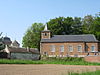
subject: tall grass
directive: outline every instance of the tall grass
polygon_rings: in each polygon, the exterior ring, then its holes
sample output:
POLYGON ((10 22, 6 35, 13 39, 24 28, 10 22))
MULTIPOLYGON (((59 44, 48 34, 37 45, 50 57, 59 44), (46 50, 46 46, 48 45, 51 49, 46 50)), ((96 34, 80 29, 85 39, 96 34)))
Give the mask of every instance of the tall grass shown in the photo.
POLYGON ((19 60, 7 59, 0 59, 0 64, 43 64, 43 62, 42 61, 38 61, 26 60, 19 60))
POLYGON ((38 60, 34 61, 30 60, 21 60, 7 59, 0 59, 0 64, 58 64, 71 65, 100 65, 100 63, 92 63, 84 61, 83 58, 77 58, 73 57, 72 59, 72 57, 64 58, 58 58, 54 57, 56 58, 47 58, 44 60, 38 60))
POLYGON ((97 71, 93 72, 89 72, 78 74, 80 73, 70 73, 67 75, 100 75, 100 71, 97 71))
POLYGON ((100 63, 92 63, 84 61, 84 59, 83 58, 73 57, 62 58, 50 57, 52 58, 47 57, 45 60, 41 60, 44 61, 49 64, 58 64, 71 65, 100 65, 100 63))

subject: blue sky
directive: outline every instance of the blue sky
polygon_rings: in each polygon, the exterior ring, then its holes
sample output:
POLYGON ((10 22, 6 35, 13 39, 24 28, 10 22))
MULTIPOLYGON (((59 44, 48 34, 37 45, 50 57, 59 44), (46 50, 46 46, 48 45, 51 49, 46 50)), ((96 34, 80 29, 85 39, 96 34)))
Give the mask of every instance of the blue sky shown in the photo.
POLYGON ((70 16, 73 17, 83 17, 88 14, 94 15, 99 12, 100 12, 100 0, 0 0, 0 32, 3 32, 3 36, 6 36, 7 33, 7 36, 11 38, 12 41, 16 39, 21 45, 22 41, 21 43, 22 39, 22 36, 23 38, 24 34, 28 27, 29 27, 33 24, 31 23, 39 22, 44 23, 44 24, 51 19, 53 19, 53 18, 61 16, 66 17, 70 16))

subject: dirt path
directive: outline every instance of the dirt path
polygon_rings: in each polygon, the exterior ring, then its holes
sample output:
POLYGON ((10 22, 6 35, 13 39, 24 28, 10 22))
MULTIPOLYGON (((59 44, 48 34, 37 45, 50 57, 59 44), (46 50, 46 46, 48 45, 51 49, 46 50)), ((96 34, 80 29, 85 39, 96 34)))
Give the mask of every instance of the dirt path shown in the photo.
POLYGON ((84 72, 91 71, 100 70, 100 66, 84 66, 70 65, 60 65, 50 64, 46 64, 32 65, 24 65, 10 64, 12 65, 8 64, 1 64, 0 67, 0 75, 67 75, 67 73, 71 71, 72 72, 84 72))

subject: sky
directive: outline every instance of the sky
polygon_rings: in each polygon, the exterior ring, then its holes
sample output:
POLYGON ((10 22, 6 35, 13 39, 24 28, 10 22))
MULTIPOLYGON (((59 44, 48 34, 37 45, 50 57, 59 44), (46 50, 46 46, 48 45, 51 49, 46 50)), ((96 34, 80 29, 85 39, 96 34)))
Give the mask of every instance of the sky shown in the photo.
POLYGON ((66 17, 70 16, 71 17, 83 17, 87 15, 94 15, 99 12, 100 12, 100 0, 0 0, 0 32, 3 32, 2 36, 6 36, 10 37, 12 41, 17 40, 21 45, 22 47, 22 39, 26 31, 32 24, 33 23, 37 22, 40 23, 44 23, 44 24, 49 21, 49 20, 59 16, 66 17))

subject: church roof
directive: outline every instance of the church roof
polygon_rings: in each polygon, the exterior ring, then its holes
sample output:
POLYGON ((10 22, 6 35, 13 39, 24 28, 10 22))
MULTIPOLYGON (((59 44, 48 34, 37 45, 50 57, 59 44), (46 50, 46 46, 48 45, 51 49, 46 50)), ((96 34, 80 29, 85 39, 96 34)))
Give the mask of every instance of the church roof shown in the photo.
POLYGON ((95 36, 91 34, 86 34, 88 35, 54 35, 49 39, 41 39, 41 42, 98 42, 98 40, 96 40, 95 36))

